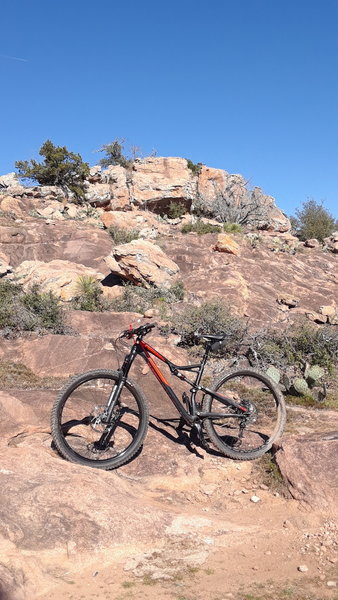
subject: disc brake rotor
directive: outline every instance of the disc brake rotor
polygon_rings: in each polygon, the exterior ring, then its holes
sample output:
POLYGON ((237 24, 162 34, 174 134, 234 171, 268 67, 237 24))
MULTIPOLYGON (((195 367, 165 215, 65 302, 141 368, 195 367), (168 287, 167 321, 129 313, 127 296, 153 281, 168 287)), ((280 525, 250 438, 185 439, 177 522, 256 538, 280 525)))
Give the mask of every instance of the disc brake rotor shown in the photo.
POLYGON ((104 421, 105 413, 105 406, 101 406, 97 405, 93 409, 90 415, 91 419, 90 423, 91 427, 94 431, 102 432, 105 430, 107 425, 104 421))

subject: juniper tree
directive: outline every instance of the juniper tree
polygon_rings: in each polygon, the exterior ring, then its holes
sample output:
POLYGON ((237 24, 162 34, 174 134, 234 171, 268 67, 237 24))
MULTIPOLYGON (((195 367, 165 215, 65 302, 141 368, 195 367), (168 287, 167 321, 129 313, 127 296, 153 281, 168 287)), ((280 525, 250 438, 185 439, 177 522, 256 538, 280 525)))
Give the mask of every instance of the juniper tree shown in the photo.
POLYGON ((41 147, 39 151, 40 156, 44 156, 44 160, 40 163, 33 159, 29 161, 16 161, 15 166, 18 171, 19 177, 31 179, 42 185, 53 185, 61 187, 68 195, 70 191, 78 202, 82 201, 84 196, 84 182, 89 174, 89 165, 83 161, 81 155, 68 151, 66 147, 56 146, 48 139, 41 147))

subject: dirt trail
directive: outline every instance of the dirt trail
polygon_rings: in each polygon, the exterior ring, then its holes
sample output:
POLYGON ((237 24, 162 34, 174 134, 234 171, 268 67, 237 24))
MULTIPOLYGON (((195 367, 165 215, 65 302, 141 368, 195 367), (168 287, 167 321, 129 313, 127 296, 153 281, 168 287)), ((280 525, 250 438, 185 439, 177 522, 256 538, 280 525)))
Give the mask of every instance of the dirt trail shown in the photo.
MULTIPOLYGON (((285 490, 271 470, 268 457, 254 462, 234 462, 215 455, 211 456, 198 449, 198 456, 191 453, 188 459, 191 469, 183 469, 172 474, 161 472, 161 463, 147 475, 136 473, 135 465, 118 470, 121 479, 130 483, 132 492, 137 494, 150 513, 159 509, 170 514, 169 524, 158 530, 158 537, 144 544, 132 545, 83 557, 80 564, 75 554, 69 553, 53 575, 53 585, 40 591, 36 599, 65 600, 113 599, 180 600, 266 600, 272 598, 279 600, 321 600, 338 598, 338 525, 336 515, 317 512, 284 495, 285 490)), ((307 432, 318 429, 318 411, 298 408, 292 411, 289 427, 293 428, 294 419, 302 421, 307 432)), ((338 414, 332 411, 321 412, 321 426, 338 427, 338 414)), ((143 459, 146 465, 149 450, 145 446, 143 459)), ((111 509, 123 511, 122 507, 111 509)))

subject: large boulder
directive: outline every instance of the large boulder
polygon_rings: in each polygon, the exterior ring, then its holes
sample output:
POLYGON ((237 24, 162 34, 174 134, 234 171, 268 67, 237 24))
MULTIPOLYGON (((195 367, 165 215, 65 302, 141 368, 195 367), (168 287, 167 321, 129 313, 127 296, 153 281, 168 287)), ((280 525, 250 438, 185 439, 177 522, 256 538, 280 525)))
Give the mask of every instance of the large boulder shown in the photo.
POLYGON ((338 512, 338 430, 331 432, 287 436, 282 440, 281 445, 276 454, 276 461, 289 491, 294 498, 307 504, 313 508, 326 509, 338 512))
POLYGON ((114 247, 111 254, 105 260, 107 265, 113 274, 133 283, 147 287, 155 286, 162 287, 169 287, 174 280, 175 276, 179 273, 179 267, 175 262, 168 258, 161 248, 147 240, 137 239, 125 244, 114 247))
POLYGON ((47 263, 40 261, 24 261, 15 269, 15 278, 22 284, 24 289, 30 289, 34 284, 38 284, 41 292, 51 292, 64 301, 71 301, 79 292, 78 286, 80 277, 87 276, 92 277, 99 282, 104 278, 103 274, 82 265, 62 260, 53 260, 47 263))
POLYGON ((13 187, 18 185, 18 178, 16 172, 12 172, 7 174, 0 176, 0 192, 1 190, 5 190, 8 188, 13 187))
POLYGON ((160 157, 149 157, 145 159, 137 159, 133 165, 133 170, 131 174, 131 192, 132 202, 137 205, 141 206, 160 213, 166 212, 171 202, 181 203, 189 209, 196 195, 197 187, 196 178, 192 176, 192 172, 188 167, 187 160, 182 158, 160 157))
POLYGON ((224 252, 228 254, 239 255, 240 253, 240 248, 238 244, 233 237, 224 233, 219 233, 217 239, 217 241, 214 247, 214 250, 220 252, 224 252))
POLYGON ((85 199, 91 204, 98 207, 108 207, 113 210, 117 209, 121 210, 129 207, 130 201, 130 193, 127 181, 128 177, 128 172, 125 168, 118 166, 110 166, 103 171, 98 167, 94 167, 91 171, 89 182, 86 187, 85 199))

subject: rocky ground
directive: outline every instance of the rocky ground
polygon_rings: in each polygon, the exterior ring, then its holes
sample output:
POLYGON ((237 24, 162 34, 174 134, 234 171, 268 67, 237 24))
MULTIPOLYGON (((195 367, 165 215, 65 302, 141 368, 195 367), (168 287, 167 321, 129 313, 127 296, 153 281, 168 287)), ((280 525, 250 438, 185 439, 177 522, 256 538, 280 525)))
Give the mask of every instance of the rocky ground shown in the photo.
MULTIPOLYGON (((67 599, 90 598, 159 598, 219 600, 225 598, 243 599, 292 598, 299 600, 336 599, 338 582, 337 505, 338 473, 336 460, 338 444, 338 415, 336 411, 289 407, 287 430, 276 458, 285 477, 282 481, 269 456, 253 462, 237 462, 223 457, 215 451, 208 452, 190 443, 187 430, 180 438, 175 430, 177 414, 152 378, 138 366, 133 374, 145 390, 150 403, 150 427, 142 452, 129 464, 113 472, 101 472, 69 463, 59 457, 52 446, 49 421, 52 403, 63 379, 71 373, 96 366, 116 366, 116 355, 109 346, 104 350, 104 329, 110 319, 113 335, 118 328, 126 327, 130 314, 91 314, 78 311, 73 315, 82 336, 44 336, 26 340, 2 341, 6 357, 25 359, 40 377, 32 386, 27 380, 22 390, 12 387, 0 393, 2 420, 2 457, 0 473, 3 502, 1 508, 1 576, 4 598, 15 600, 35 598, 67 599)), ((174 346, 168 352, 179 363, 185 352, 174 346)), ((164 350, 168 342, 155 335, 153 339, 164 350)))
MULTIPOLYGON (((141 453, 129 464, 113 472, 101 472, 66 462, 53 449, 49 423, 52 404, 58 389, 69 376, 96 367, 116 368, 119 359, 110 340, 131 323, 145 322, 144 314, 103 312, 96 313, 68 310, 69 333, 64 335, 30 333, 17 338, 0 338, 0 376, 4 382, 0 397, 2 419, 0 484, 3 498, 0 509, 0 600, 126 598, 190 600, 287 600, 338 600, 338 538, 337 534, 338 464, 338 413, 333 410, 295 406, 288 407, 287 430, 280 445, 273 448, 282 476, 269 455, 255 462, 235 462, 191 444, 187 430, 180 438, 175 430, 177 414, 142 364, 133 372, 149 399, 151 415, 149 432, 141 453), (20 371, 9 377, 13 365, 20 365, 20 371)), ((240 197, 244 181, 205 167, 196 180, 182 161, 177 163, 177 182, 173 184, 173 164, 161 160, 137 166, 131 183, 123 171, 113 172, 108 183, 93 171, 89 192, 97 203, 107 185, 107 199, 113 190, 121 205, 88 210, 57 200, 55 190, 29 191, 22 188, 0 195, 0 277, 21 281, 27 288, 37 281, 44 290, 53 290, 68 307, 80 274, 92 275, 100 282, 108 299, 121 294, 123 279, 148 285, 168 285, 181 278, 191 305, 212 297, 226 299, 237 314, 248 317, 251 327, 289 324, 300 315, 316 323, 337 326, 337 238, 328 239, 324 248, 313 241, 305 245, 289 234, 287 220, 269 198, 265 201, 271 211, 264 231, 248 231, 238 235, 180 233, 182 223, 191 221, 191 215, 168 221, 139 207, 148 200, 157 211, 160 201, 184 197, 190 207, 198 185, 207 202, 212 200, 213 181, 232 187, 240 197), (117 250, 105 227, 138 228, 142 239, 117 250), (149 172, 156 181, 155 191, 148 188, 149 172), (135 193, 136 206, 130 207, 130 193, 135 193)), ((189 359, 174 335, 167 339, 155 332, 151 340, 174 361, 182 364, 189 359)))
POLYGON ((338 419, 336 412, 298 409, 289 418, 290 427, 296 418, 303 423, 302 436, 285 436, 280 452, 282 471, 294 474, 282 482, 267 456, 252 463, 231 461, 212 451, 208 453, 190 444, 188 436, 178 439, 172 420, 177 415, 161 396, 151 395, 151 425, 142 452, 129 464, 113 472, 101 472, 69 463, 60 458, 52 448, 49 425, 49 413, 56 390, 12 390, 1 393, 3 421, 1 480, 2 495, 6 500, 1 507, 1 575, 4 588, 11 591, 8 598, 19 600, 23 598, 139 598, 206 598, 210 600, 225 598, 297 598, 301 599, 336 598, 338 549, 336 504, 338 479, 337 467, 338 419), (318 431, 318 421, 323 432, 312 441, 318 446, 313 473, 311 467, 313 458, 308 436, 309 430, 318 431), (330 467, 330 475, 323 478, 327 485, 318 487, 318 472, 330 467), (302 448, 306 439, 308 446, 306 453, 302 448))

